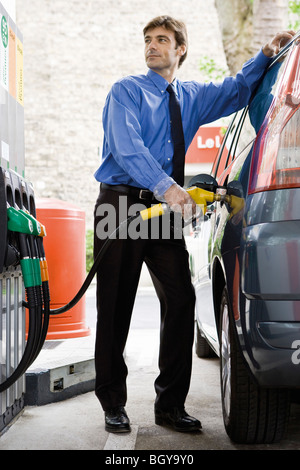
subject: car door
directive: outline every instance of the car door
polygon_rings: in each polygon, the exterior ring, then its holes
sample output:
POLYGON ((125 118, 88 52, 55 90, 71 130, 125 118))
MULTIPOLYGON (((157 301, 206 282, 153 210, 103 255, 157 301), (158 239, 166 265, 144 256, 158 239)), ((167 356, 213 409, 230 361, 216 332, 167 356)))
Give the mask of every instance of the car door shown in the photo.
MULTIPOLYGON (((233 117, 214 163, 211 174, 216 180, 219 186, 224 187, 225 192, 228 188, 228 183, 232 184, 233 181, 241 181, 244 195, 246 195, 249 172, 249 168, 254 140, 271 103, 274 84, 280 80, 279 70, 282 64, 279 60, 270 69, 262 81, 257 91, 253 96, 249 106, 237 112, 233 117)), ((226 249, 226 240, 223 239, 229 218, 229 207, 224 203, 215 203, 208 207, 207 213, 198 220, 195 228, 194 235, 198 240, 195 260, 194 281, 196 292, 196 317, 201 331, 207 338, 214 348, 218 340, 214 309, 213 276, 213 263, 217 257, 223 267, 226 281, 226 269, 223 263, 222 254, 226 249)), ((228 247, 229 251, 234 248, 233 244, 228 247)), ((235 244, 237 248, 238 239, 237 235, 235 244)))
MULTIPOLYGON (((212 255, 215 251, 215 245, 221 218, 220 204, 214 203, 207 207, 207 213, 199 217, 194 227, 194 236, 197 240, 197 247, 194 255, 195 259, 194 280, 194 284, 196 292, 196 316, 201 331, 207 338, 214 349, 218 348, 218 338, 214 312, 212 277, 211 267, 212 255)), ((233 159, 233 153, 235 149, 236 140, 240 127, 240 123, 245 111, 242 110, 235 114, 232 120, 224 138, 219 152, 216 158, 213 168, 213 173, 224 181, 224 176, 228 167, 233 159)))

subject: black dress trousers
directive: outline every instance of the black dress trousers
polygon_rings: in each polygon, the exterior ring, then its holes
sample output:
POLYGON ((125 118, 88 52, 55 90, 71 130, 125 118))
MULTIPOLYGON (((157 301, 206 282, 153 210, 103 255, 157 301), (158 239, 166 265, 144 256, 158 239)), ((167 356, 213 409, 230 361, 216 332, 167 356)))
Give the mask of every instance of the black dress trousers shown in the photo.
MULTIPOLYGON (((130 236, 115 240, 105 255, 97 274, 97 308, 98 312, 95 353, 96 381, 96 394, 104 410, 118 406, 125 406, 127 399, 126 379, 128 371, 123 355, 129 329, 131 317, 143 261, 145 261, 153 281, 161 305, 161 317, 159 363, 159 374, 155 382, 156 399, 155 406, 160 409, 167 410, 177 406, 183 406, 189 389, 192 363, 192 349, 194 334, 194 317, 195 295, 191 280, 188 257, 184 237, 174 237, 171 229, 169 238, 162 230, 159 237, 156 229, 154 237, 132 239, 130 236)), ((95 208, 95 229, 94 250, 96 256, 105 241, 97 235, 105 217, 103 207, 115 208, 117 219, 116 225, 120 224, 119 209, 121 199, 123 209, 125 199, 128 208, 142 202, 131 196, 125 196, 118 192, 108 189, 101 189, 95 208)), ((150 221, 147 226, 150 233, 150 221)))

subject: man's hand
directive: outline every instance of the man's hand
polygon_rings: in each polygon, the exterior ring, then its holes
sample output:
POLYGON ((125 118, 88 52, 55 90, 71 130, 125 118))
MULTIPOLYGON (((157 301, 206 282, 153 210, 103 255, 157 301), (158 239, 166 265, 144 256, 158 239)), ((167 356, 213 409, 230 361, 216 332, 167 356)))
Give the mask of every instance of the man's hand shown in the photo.
POLYGON ((175 212, 180 212, 184 220, 187 221, 191 219, 196 212, 197 206, 196 204, 189 194, 183 188, 176 184, 174 184, 165 192, 164 196, 165 200, 171 209, 175 212))
POLYGON ((277 33, 270 42, 265 45, 262 49, 263 53, 268 57, 272 57, 278 54, 281 48, 285 46, 293 37, 296 33, 292 30, 288 30, 290 31, 285 31, 277 33))

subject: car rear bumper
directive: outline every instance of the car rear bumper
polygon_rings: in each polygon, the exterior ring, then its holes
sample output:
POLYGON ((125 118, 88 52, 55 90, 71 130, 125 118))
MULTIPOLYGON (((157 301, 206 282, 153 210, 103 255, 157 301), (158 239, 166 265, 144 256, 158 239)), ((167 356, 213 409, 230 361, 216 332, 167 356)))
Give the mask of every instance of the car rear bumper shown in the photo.
MULTIPOLYGON (((243 268, 242 289, 247 298, 266 300, 300 300, 300 220, 293 220, 291 221, 280 221, 269 223, 263 223, 247 227, 244 231, 244 245, 243 268)), ((279 321, 285 321, 284 311, 279 321)))
POLYGON ((261 387, 276 388, 300 388, 300 321, 270 321, 270 316, 279 317, 280 311, 283 315, 286 311, 289 317, 294 313, 297 317, 300 313, 300 301, 267 301, 245 298, 245 312, 236 324, 239 335, 241 347, 245 358, 253 375, 261 387))
POLYGON ((245 313, 241 318, 241 338, 243 351, 252 372, 260 385, 271 388, 300 388, 300 235, 300 220, 281 221, 267 222, 249 226, 244 229, 244 239, 241 286, 245 301, 245 313))

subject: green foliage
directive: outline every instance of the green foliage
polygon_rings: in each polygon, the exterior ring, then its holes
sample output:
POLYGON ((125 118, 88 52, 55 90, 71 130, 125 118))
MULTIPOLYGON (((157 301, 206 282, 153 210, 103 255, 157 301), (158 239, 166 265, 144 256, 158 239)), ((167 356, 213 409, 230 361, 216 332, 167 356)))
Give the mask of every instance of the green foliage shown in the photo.
POLYGON ((294 14, 300 14, 300 1, 298 0, 290 0, 289 3, 289 11, 294 14))
POLYGON ((300 29, 300 0, 290 0, 288 6, 289 10, 290 22, 288 28, 297 31, 300 29))
POLYGON ((94 261, 93 254, 93 245, 94 231, 92 230, 87 230, 86 235, 86 271, 89 272, 92 266, 94 261))
POLYGON ((203 74, 205 78, 204 79, 205 82, 216 81, 221 81, 227 74, 227 70, 217 65, 214 59, 209 58, 207 55, 200 57, 199 64, 199 69, 203 74))

